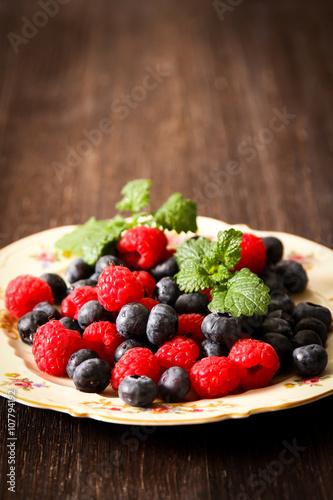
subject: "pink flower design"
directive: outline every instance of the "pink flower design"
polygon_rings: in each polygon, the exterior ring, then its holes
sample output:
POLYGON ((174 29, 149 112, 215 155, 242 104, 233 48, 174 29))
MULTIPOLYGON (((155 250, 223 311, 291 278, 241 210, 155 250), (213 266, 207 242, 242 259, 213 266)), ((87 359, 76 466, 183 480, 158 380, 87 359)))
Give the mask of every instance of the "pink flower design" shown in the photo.
POLYGON ((318 377, 314 378, 303 379, 303 383, 306 384, 313 384, 317 383, 322 379, 318 377))
POLYGON ((191 412, 201 412, 204 410, 202 409, 195 409, 191 410, 191 412))
POLYGON ((155 407, 151 410, 154 412, 165 412, 169 411, 169 408, 167 407, 155 407))
POLYGON ((120 408, 114 407, 110 407, 109 410, 112 411, 122 411, 122 409, 120 408))
POLYGON ((297 262, 301 264, 304 264, 306 261, 307 260, 306 257, 303 256, 298 254, 291 254, 293 255, 289 255, 289 260, 292 260, 297 262))
POLYGON ((48 250, 45 250, 43 251, 37 255, 37 259, 44 262, 54 262, 56 259, 56 255, 52 252, 48 250))
POLYGON ((20 380, 15 380, 17 381, 13 382, 15 386, 17 386, 25 388, 32 388, 32 383, 28 381, 20 380))

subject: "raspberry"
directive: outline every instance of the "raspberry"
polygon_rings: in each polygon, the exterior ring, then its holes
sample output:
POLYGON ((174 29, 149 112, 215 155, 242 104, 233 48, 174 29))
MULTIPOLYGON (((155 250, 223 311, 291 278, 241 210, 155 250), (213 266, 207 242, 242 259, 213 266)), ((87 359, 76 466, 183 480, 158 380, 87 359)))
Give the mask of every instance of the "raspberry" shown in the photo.
POLYGON ((205 317, 199 314, 193 313, 191 314, 182 314, 178 316, 178 330, 177 335, 182 335, 189 336, 199 345, 206 338, 203 334, 201 330, 201 325, 205 317))
POLYGON ((148 297, 145 297, 140 300, 136 302, 140 303, 146 307, 149 311, 150 312, 155 305, 159 304, 160 303, 156 300, 148 297))
POLYGON ((144 226, 137 226, 128 230, 119 242, 117 248, 121 258, 127 265, 133 269, 148 269, 155 266, 161 259, 166 248, 167 240, 164 232, 157 228, 153 228, 144 226))
POLYGON ((109 266, 104 269, 99 278, 97 286, 98 300, 108 311, 119 311, 126 303, 140 301, 144 295, 144 291, 142 286, 129 269, 122 266, 109 266))
POLYGON ((242 242, 240 246, 242 247, 240 260, 234 269, 239 270, 243 268, 248 268, 252 273, 258 274, 265 268, 266 264, 266 248, 262 239, 252 234, 248 233, 243 233, 242 242))
POLYGON ((81 337, 79 332, 71 330, 67 330, 59 321, 53 320, 39 327, 34 338, 32 350, 36 364, 41 371, 57 376, 65 375, 66 371, 66 366, 70 356, 75 352, 83 347, 81 337))
POLYGON ((190 371, 190 378, 192 386, 198 395, 210 398, 223 396, 231 392, 238 387, 240 379, 240 373, 237 365, 225 357, 212 356, 204 358, 194 364, 190 371))
POLYGON ((117 331, 116 325, 107 321, 101 321, 92 323, 84 330, 83 337, 85 348, 94 350, 99 354, 102 359, 110 363, 113 362, 115 351, 120 344, 124 340, 117 331))
POLYGON ((143 271, 135 271, 132 273, 135 278, 141 283, 146 293, 147 297, 152 298, 153 298, 154 294, 154 291, 156 284, 155 280, 151 274, 150 275, 147 271, 141 270, 143 271))
POLYGON ((264 342, 249 338, 240 340, 234 344, 229 353, 228 358, 236 363, 240 368, 240 375, 241 377, 240 384, 245 390, 259 388, 266 386, 280 367, 278 355, 272 346, 264 342))
POLYGON ((210 303, 212 300, 211 292, 212 288, 208 288, 210 289, 206 289, 202 290, 202 294, 203 292, 208 298, 210 303))
POLYGON ((96 288, 89 286, 85 286, 83 287, 78 287, 71 292, 62 302, 62 315, 71 318, 78 319, 78 314, 82 306, 86 303, 90 301, 97 301, 97 293, 96 288))
POLYGON ((176 336, 171 340, 164 343, 158 350, 155 355, 159 361, 162 370, 165 370, 173 366, 177 366, 189 371, 195 362, 199 355, 199 347, 193 340, 183 336, 176 336))
POLYGON ((114 389, 118 390, 119 383, 127 376, 132 375, 145 375, 151 378, 157 384, 159 380, 161 372, 159 361, 153 353, 149 349, 137 347, 129 350, 124 354, 116 364, 113 370, 112 375, 111 384, 114 389))
POLYGON ((8 311, 16 318, 20 318, 29 312, 31 312, 38 303, 46 301, 53 305, 54 301, 52 291, 49 285, 43 280, 41 278, 29 275, 20 275, 9 282, 6 290, 5 299, 5 304, 8 311))

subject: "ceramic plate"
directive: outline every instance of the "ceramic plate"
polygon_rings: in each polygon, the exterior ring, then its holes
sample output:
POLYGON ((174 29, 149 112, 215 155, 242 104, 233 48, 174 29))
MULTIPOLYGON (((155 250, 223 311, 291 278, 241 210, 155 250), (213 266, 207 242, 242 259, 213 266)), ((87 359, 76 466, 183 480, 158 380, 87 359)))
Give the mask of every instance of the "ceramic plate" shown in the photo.
MULTIPOLYGON (((75 389, 71 380, 64 377, 56 377, 40 372, 34 362, 30 347, 19 340, 15 321, 7 315, 4 306, 4 294, 8 282, 19 274, 32 274, 38 276, 45 272, 54 272, 64 276, 66 268, 73 257, 67 256, 56 250, 54 244, 62 235, 72 230, 76 226, 66 226, 38 233, 16 242, 0 251, 0 392, 2 396, 7 397, 14 393, 15 400, 29 406, 65 412, 77 417, 87 417, 114 423, 137 425, 180 425, 206 423, 231 418, 243 418, 256 413, 283 409, 305 404, 333 393, 333 334, 329 335, 327 346, 329 357, 329 364, 320 377, 309 379, 302 379, 296 375, 274 378, 271 384, 263 389, 251 390, 239 395, 230 395, 222 398, 184 402, 175 404, 157 402, 147 409, 132 407, 122 403, 110 387, 101 394, 89 394, 80 392, 75 389)), ((295 302, 309 301, 333 308, 333 293, 331 276, 333 275, 333 251, 313 242, 288 234, 249 230, 247 226, 239 225, 234 227, 262 236, 273 235, 281 239, 285 249, 284 257, 301 262, 308 272, 309 283, 306 291, 292 297, 295 302)), ((220 221, 198 216, 199 233, 203 235, 215 237, 218 231, 229 228, 229 225, 220 221)), ((182 238, 170 232, 169 239, 171 246, 181 242, 182 238)))

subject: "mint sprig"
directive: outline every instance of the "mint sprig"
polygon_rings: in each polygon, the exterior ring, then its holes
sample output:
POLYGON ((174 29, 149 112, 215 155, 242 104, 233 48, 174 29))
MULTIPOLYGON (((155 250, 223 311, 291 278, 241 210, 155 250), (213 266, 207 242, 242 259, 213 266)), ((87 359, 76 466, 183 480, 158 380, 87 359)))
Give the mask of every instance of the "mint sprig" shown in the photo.
POLYGON ((137 179, 139 180, 130 181, 122 188, 121 193, 123 196, 122 200, 116 204, 116 208, 121 211, 130 211, 134 214, 139 212, 143 208, 149 205, 150 201, 150 197, 149 188, 151 184, 151 180, 141 179, 137 179))
POLYGON ((246 268, 239 270, 233 270, 241 258, 241 250, 242 232, 232 228, 225 231, 220 231, 217 236, 217 242, 212 242, 206 238, 192 239, 179 246, 175 254, 180 270, 176 277, 177 283, 180 289, 185 292, 193 292, 211 288, 212 300, 208 307, 213 312, 228 312, 237 317, 241 315, 251 316, 255 313, 261 315, 266 314, 270 302, 269 289, 258 276, 246 268))

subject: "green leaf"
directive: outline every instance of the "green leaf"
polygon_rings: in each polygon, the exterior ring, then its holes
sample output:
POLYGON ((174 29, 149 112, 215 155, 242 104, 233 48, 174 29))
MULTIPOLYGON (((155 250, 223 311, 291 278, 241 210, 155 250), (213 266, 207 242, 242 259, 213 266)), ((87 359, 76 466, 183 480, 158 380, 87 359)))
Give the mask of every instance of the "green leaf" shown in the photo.
POLYGON ((241 257, 241 249, 240 245, 242 241, 242 232, 234 229, 235 228, 231 228, 224 231, 220 231, 217 236, 218 255, 220 259, 225 265, 228 269, 232 270, 239 261, 241 257))
POLYGON ((116 204, 116 209, 123 211, 131 211, 132 213, 139 212, 142 208, 147 206, 150 202, 149 187, 151 184, 151 180, 142 179, 130 181, 122 188, 121 193, 123 196, 122 200, 116 204))
POLYGON ((212 301, 209 303, 208 307, 211 312, 225 312, 225 299, 227 294, 227 290, 225 285, 217 285, 219 286, 214 286, 214 287, 211 291, 212 301))
POLYGON ((231 278, 232 278, 233 274, 229 270, 224 264, 220 264, 216 273, 213 274, 212 277, 215 281, 219 283, 223 283, 231 278))
POLYGON ((199 264, 193 261, 186 266, 182 268, 176 276, 176 280, 178 285, 181 290, 187 293, 207 289, 205 288, 210 288, 214 285, 214 281, 204 268, 199 264))
MULTIPOLYGON (((236 271, 233 277, 226 283, 227 291, 223 296, 223 301, 218 294, 215 301, 213 300, 209 306, 210 310, 217 311, 217 307, 223 307, 222 311, 230 313, 237 317, 241 315, 251 316, 255 313, 262 315, 266 314, 268 309, 268 305, 270 301, 269 289, 257 275, 253 273, 247 268, 244 268, 239 271, 236 271)), ((213 298, 215 292, 213 290, 213 298)))
POLYGON ((195 233, 197 230, 196 216, 197 218, 197 207, 196 203, 189 200, 185 200, 180 193, 173 193, 154 215, 157 225, 169 230, 173 229, 178 233, 191 231, 195 233))
POLYGON ((194 262, 200 264, 208 251, 211 243, 209 239, 204 237, 200 237, 196 239, 191 239, 178 246, 174 255, 180 268, 187 263, 194 262))
POLYGON ((98 221, 93 216, 83 225, 79 225, 76 229, 71 232, 66 234, 56 242, 55 246, 60 249, 64 251, 70 252, 71 254, 80 255, 82 254, 82 243, 85 238, 91 236, 95 235, 107 228, 110 223, 110 220, 98 221))

